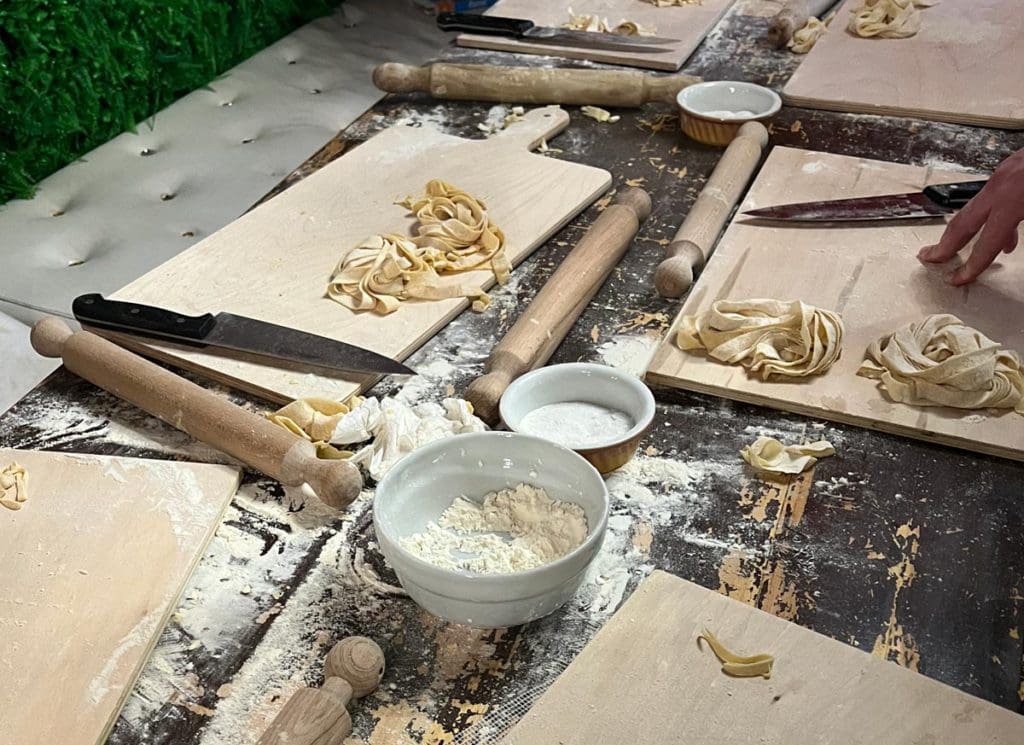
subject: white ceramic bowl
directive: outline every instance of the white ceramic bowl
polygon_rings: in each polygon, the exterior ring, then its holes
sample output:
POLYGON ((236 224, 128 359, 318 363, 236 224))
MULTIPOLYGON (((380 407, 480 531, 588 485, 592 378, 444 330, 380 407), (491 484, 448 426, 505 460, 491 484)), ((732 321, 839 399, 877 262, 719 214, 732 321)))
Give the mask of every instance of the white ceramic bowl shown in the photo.
POLYGON ((636 377, 605 365, 586 363, 571 363, 542 367, 525 374, 510 384, 502 396, 499 406, 501 418, 509 429, 520 432, 523 418, 531 411, 550 404, 574 401, 588 402, 623 412, 632 418, 634 425, 629 431, 575 450, 589 461, 602 473, 607 473, 620 467, 630 460, 653 422, 656 410, 654 396, 646 385, 636 377))
POLYGON ((739 81, 710 81, 685 87, 677 95, 682 129, 690 137, 702 143, 719 146, 728 144, 736 135, 740 127, 748 121, 766 121, 781 110, 782 100, 772 89, 751 83, 739 81))
POLYGON ((599 551, 607 527, 609 496, 602 477, 586 460, 572 451, 539 438, 504 432, 491 432, 453 436, 424 446, 399 461, 377 486, 373 508, 375 531, 382 553, 413 600, 432 613, 453 622, 488 628, 518 625, 545 616, 564 604, 580 586, 586 569, 599 551), (589 535, 579 547, 552 563, 534 569, 507 574, 481 574, 440 568, 421 559, 400 546, 399 539, 425 530, 428 522, 436 520, 458 495, 479 501, 489 493, 523 483, 543 488, 553 499, 575 502, 585 510, 589 535))

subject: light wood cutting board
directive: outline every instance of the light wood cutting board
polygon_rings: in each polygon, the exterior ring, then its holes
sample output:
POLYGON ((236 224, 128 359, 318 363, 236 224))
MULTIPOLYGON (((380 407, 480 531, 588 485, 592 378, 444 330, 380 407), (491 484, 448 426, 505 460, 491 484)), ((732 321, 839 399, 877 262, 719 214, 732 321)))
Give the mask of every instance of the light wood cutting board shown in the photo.
POLYGON ((0 710, 0 740, 21 745, 92 745, 103 742, 186 582, 239 484, 239 470, 228 466, 0 449, 0 468, 15 460, 28 470, 28 499, 19 511, 0 510, 0 674, 5 698, 0 710))
POLYGON ((502 741, 503 745, 591 745, 595 743, 656 743, 660 745, 825 745, 959 745, 966 743, 1009 745, 1024 742, 1024 717, 762 611, 658 570, 649 577, 502 741), (776 658, 771 680, 728 678, 707 646, 699 649, 696 639, 705 626, 737 654, 771 653, 776 658))
MULTIPOLYGON (((607 171, 530 152, 543 140, 563 130, 569 123, 568 113, 556 106, 530 110, 524 120, 486 139, 470 140, 445 134, 430 127, 391 127, 117 292, 113 297, 160 306, 190 314, 229 311, 359 345, 402 360, 470 304, 464 299, 407 302, 388 316, 352 311, 324 297, 328 280, 341 255, 372 234, 393 232, 408 233, 415 220, 396 202, 411 194, 421 194, 429 179, 442 178, 485 200, 492 220, 506 232, 508 257, 516 265, 607 189, 612 179, 607 171)), ((375 378, 302 371, 298 366, 268 365, 248 356, 218 353, 110 334, 119 341, 158 358, 281 403, 304 396, 325 396, 341 399, 369 386, 375 378)), ((494 282, 490 271, 476 271, 453 279, 486 288, 494 282)))
POLYGON ((1019 0, 945 0, 923 11, 922 29, 915 36, 904 39, 862 39, 846 31, 851 8, 859 6, 862 0, 848 0, 839 10, 828 32, 819 40, 784 88, 784 100, 792 105, 848 112, 915 117, 1001 128, 1024 128, 1024 81, 1018 71, 1024 68, 1024 46, 1020 42, 1024 29, 1024 14, 1019 0))
MULTIPOLYGON (((924 266, 915 258, 919 248, 937 241, 944 229, 943 222, 894 221, 851 227, 800 227, 751 222, 736 216, 652 360, 647 373, 648 381, 906 435, 1019 460, 1024 458, 1024 420, 1014 412, 968 411, 937 407, 915 407, 888 401, 873 380, 855 376, 867 346, 873 341, 903 325, 934 313, 949 312, 1007 347, 1024 353, 1024 263, 1017 255, 998 260, 997 265, 970 287, 952 288, 943 279, 951 266, 924 266), (711 360, 701 353, 681 352, 674 343, 680 316, 706 311, 715 300, 765 298, 799 300, 841 313, 845 327, 842 356, 825 374, 799 382, 766 382, 748 376, 743 368, 711 360)), ((774 148, 739 211, 782 203, 916 191, 928 183, 970 180, 968 175, 788 148, 774 148)))
POLYGON ((693 5, 660 8, 640 0, 578 0, 566 4, 547 0, 499 0, 486 14, 527 19, 539 25, 557 27, 569 21, 568 5, 576 15, 595 14, 615 25, 624 20, 632 21, 652 30, 656 36, 678 39, 676 43, 664 46, 672 50, 664 53, 610 51, 571 47, 557 47, 500 37, 460 33, 456 42, 462 46, 503 51, 556 56, 661 70, 676 71, 682 66, 732 4, 733 0, 707 0, 693 5))

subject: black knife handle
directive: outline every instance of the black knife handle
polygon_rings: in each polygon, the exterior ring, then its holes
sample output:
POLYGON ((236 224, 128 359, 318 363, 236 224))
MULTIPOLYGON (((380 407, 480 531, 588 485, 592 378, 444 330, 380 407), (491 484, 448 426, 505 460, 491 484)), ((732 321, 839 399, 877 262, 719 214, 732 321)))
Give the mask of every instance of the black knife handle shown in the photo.
POLYGON ((72 304, 72 313, 79 322, 100 328, 158 338, 170 339, 184 342, 201 343, 213 328, 216 322, 214 316, 208 313, 200 316, 188 316, 164 309, 130 302, 106 300, 98 292, 77 297, 72 304))
POLYGON ((463 13, 444 12, 439 14, 436 19, 438 28, 445 31, 461 31, 465 32, 519 38, 535 26, 531 20, 463 13))
POLYGON ((988 180, 973 181, 927 186, 922 192, 932 201, 944 207, 957 208, 962 208, 975 196, 979 193, 986 184, 988 180))

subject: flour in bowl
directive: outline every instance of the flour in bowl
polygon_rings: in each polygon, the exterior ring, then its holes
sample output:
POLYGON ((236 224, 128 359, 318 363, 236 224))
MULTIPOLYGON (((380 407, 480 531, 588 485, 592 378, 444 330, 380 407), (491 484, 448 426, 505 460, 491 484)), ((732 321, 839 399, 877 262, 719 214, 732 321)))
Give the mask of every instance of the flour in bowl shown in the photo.
POLYGON ((526 484, 521 485, 488 494, 481 504, 463 497, 457 497, 436 522, 430 522, 425 531, 400 539, 401 546, 425 561, 445 569, 464 570, 482 574, 500 574, 521 571, 545 565, 567 554, 584 542, 589 527, 581 505, 553 499, 542 489, 526 484))
POLYGON ((569 401, 546 405, 528 412, 519 423, 517 430, 523 433, 533 435, 559 443, 573 449, 584 449, 608 442, 630 431, 635 424, 633 418, 622 411, 583 401, 569 401))

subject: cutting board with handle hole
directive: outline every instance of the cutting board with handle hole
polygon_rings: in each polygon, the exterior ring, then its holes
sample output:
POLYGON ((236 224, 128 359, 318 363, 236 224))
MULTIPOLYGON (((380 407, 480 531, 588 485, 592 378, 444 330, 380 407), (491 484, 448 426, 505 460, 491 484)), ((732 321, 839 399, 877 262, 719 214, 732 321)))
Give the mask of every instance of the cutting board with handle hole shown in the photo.
MULTIPOLYGON (((395 126, 387 129, 117 292, 113 297, 163 307, 191 315, 224 310, 366 347, 401 361, 470 304, 463 298, 434 301, 407 301, 391 315, 352 311, 324 296, 330 276, 341 256, 373 233, 409 234, 415 219, 396 201, 422 192, 429 179, 441 178, 484 200, 492 221, 506 233, 508 258, 517 265, 610 186, 608 171, 531 152, 544 140, 567 128, 570 119, 565 111, 555 106, 529 110, 524 119, 485 139, 469 140, 428 127, 395 126)), ((215 352, 108 333, 112 338, 155 357, 280 403, 311 395, 341 399, 368 387, 375 378, 341 373, 311 373, 297 365, 267 364, 252 356, 215 352)), ((466 273, 449 280, 485 288, 494 283, 490 270, 466 273)))
POLYGON ((829 225, 804 225, 754 221, 739 214, 745 210, 785 203, 914 192, 930 184, 972 180, 962 173, 789 148, 777 147, 772 151, 706 267, 655 354, 647 372, 647 381, 894 433, 1012 459, 1024 460, 1024 428, 1021 416, 1010 410, 974 410, 913 406, 888 400, 876 381, 856 375, 869 344, 901 327, 933 314, 948 313, 1010 349, 1024 354, 1024 263, 1015 256, 1003 258, 969 287, 952 287, 944 279, 954 265, 924 265, 916 259, 920 247, 936 243, 944 231, 945 221, 897 220, 829 225), (760 379, 739 366, 721 363, 700 352, 683 352, 675 344, 681 316, 705 312, 716 300, 752 298, 798 300, 840 313, 845 327, 841 357, 826 373, 799 380, 760 379))
POLYGON ((1024 742, 1024 717, 860 650, 658 570, 645 581, 508 734, 500 745, 590 745, 594 743, 628 743, 744 745, 881 745, 958 745, 965 743, 1008 745, 1024 742), (726 677, 708 645, 698 646, 698 637, 706 626, 730 650, 742 655, 769 653, 776 657, 771 679, 726 677))
POLYGON ((784 99, 790 105, 846 112, 915 117, 981 126, 1015 129, 1024 128, 1024 85, 1018 72, 1024 67, 1024 44, 1019 43, 1024 29, 1024 15, 1020 0, 943 0, 922 11, 921 29, 915 36, 902 39, 859 38, 846 30, 851 10, 860 6, 864 0, 848 0, 839 9, 827 33, 819 39, 783 90, 784 99))
POLYGON ((50 452, 0 449, 0 469, 15 460, 27 469, 28 498, 17 512, 0 507, 0 675, 7 698, 0 708, 0 741, 22 745, 93 745, 104 741, 191 573, 212 536, 240 481, 237 467, 50 452))
POLYGON ((682 6, 660 7, 638 0, 581 0, 567 4, 545 0, 500 0, 485 14, 531 20, 540 26, 559 27, 569 21, 568 4, 576 15, 597 15, 613 26, 625 20, 637 23, 643 28, 652 29, 652 34, 661 37, 676 39, 675 43, 662 45, 671 51, 660 53, 636 51, 628 52, 576 47, 555 46, 511 38, 463 33, 456 38, 460 46, 520 53, 546 55, 669 71, 679 70, 732 4, 734 0, 703 0, 682 6))

